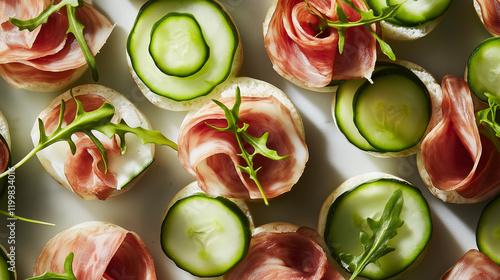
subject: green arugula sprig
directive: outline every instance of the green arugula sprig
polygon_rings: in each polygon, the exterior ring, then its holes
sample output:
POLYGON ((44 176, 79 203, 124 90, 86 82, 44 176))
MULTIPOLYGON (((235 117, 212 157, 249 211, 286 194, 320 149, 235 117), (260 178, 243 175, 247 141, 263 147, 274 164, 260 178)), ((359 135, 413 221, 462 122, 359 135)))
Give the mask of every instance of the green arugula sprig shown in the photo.
POLYGON ((120 140, 120 146, 122 154, 126 152, 125 133, 133 133, 140 139, 142 144, 150 143, 169 146, 177 151, 178 146, 158 131, 148 130, 141 127, 132 128, 127 125, 124 120, 117 124, 111 122, 115 112, 114 106, 108 102, 104 102, 102 106, 96 110, 88 112, 84 111, 82 103, 74 97, 71 90, 71 95, 77 104, 76 114, 74 120, 69 124, 62 128, 64 119, 65 105, 65 100, 61 101, 60 113, 58 125, 52 134, 47 136, 45 130, 43 121, 38 118, 38 123, 40 135, 38 143, 23 159, 11 168, 0 175, 1 178, 8 174, 11 170, 15 170, 38 152, 57 142, 65 141, 69 144, 71 152, 75 154, 76 150, 76 146, 71 137, 74 134, 80 132, 85 133, 93 142, 98 149, 102 157, 106 173, 108 166, 108 160, 105 148, 98 138, 93 133, 93 131, 99 131, 111 139, 115 135, 119 136, 120 140))
POLYGON ((401 4, 393 5, 383 8, 381 14, 376 16, 375 17, 374 12, 371 8, 367 11, 362 10, 353 4, 351 0, 335 0, 344 2, 357 12, 362 17, 357 21, 351 22, 339 2, 336 9, 338 19, 334 21, 329 20, 324 14, 319 14, 312 10, 307 0, 305 0, 306 3, 310 12, 318 17, 319 21, 318 25, 314 26, 311 22, 309 25, 318 32, 316 36, 318 36, 325 32, 331 27, 332 27, 338 30, 339 37, 338 48, 341 55, 343 51, 345 40, 345 33, 348 27, 363 26, 375 37, 379 44, 383 53, 392 60, 396 59, 395 55, 390 46, 377 35, 375 31, 372 31, 371 24, 392 18, 401 4))
POLYGON ((397 235, 397 230, 405 223, 399 217, 402 209, 404 200, 403 199, 402 192, 399 188, 393 194, 388 201, 385 207, 381 218, 377 221, 367 217, 367 223, 372 232, 371 235, 365 231, 361 231, 360 236, 360 241, 364 250, 362 254, 356 257, 349 253, 341 253, 339 257, 344 267, 348 268, 350 272, 353 271, 350 280, 354 279, 358 274, 362 272, 369 263, 373 263, 380 267, 379 259, 383 256, 395 250, 396 249, 387 245, 390 239, 397 235))
POLYGON ((74 274, 72 267, 74 256, 73 252, 69 252, 71 253, 66 257, 65 261, 64 266, 65 273, 61 274, 46 271, 45 273, 39 276, 34 277, 26 279, 27 280, 77 280, 76 276, 74 274))
POLYGON ((32 31, 39 26, 47 22, 48 18, 55 12, 66 6, 69 26, 67 33, 72 33, 75 37, 84 55, 86 62, 92 73, 92 78, 96 83, 99 79, 99 75, 94 56, 84 38, 83 31, 85 26, 77 19, 76 13, 77 9, 84 6, 83 0, 61 0, 59 3, 54 5, 54 1, 52 1, 50 5, 35 18, 24 20, 13 18, 9 18, 10 22, 21 30, 27 29, 32 31))
POLYGON ((499 152, 500 152, 500 119, 496 119, 498 115, 500 117, 497 113, 500 109, 500 98, 492 94, 487 92, 483 93, 488 97, 489 108, 487 108, 478 112, 477 113, 476 117, 478 125, 484 124, 484 129, 480 131, 492 141, 499 152))
POLYGON ((265 133, 259 138, 250 135, 247 131, 249 126, 247 123, 243 123, 241 127, 237 125, 243 121, 239 119, 239 111, 241 103, 241 97, 240 88, 237 86, 236 91, 235 101, 232 109, 228 109, 224 104, 217 100, 213 99, 211 100, 223 109, 228 123, 227 127, 223 128, 218 128, 207 123, 208 126, 219 131, 229 131, 234 133, 241 152, 238 156, 242 157, 248 165, 246 167, 239 165, 236 166, 244 172, 248 174, 258 187, 266 205, 269 205, 268 201, 261 185, 257 177, 257 172, 263 167, 254 168, 253 157, 258 154, 265 156, 267 158, 274 160, 280 160, 288 158, 290 155, 283 156, 279 156, 276 150, 269 149, 267 146, 267 142, 269 134, 268 132, 265 133), (251 154, 247 152, 243 145, 243 140, 254 148, 254 152, 251 154))

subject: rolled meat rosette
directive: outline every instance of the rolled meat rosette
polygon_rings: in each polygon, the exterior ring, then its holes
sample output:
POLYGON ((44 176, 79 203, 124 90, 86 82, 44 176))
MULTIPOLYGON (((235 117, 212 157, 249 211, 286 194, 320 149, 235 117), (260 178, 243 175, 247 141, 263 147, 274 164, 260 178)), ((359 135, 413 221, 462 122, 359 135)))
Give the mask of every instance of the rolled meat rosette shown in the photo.
POLYGON ((308 158, 308 152, 304 137, 304 130, 301 118, 290 99, 279 89, 265 82, 249 78, 235 78, 216 89, 215 94, 219 103, 229 107, 233 106, 235 102, 235 93, 238 89, 241 93, 241 102, 237 124, 243 127, 253 140, 245 139, 239 142, 231 131, 220 131, 225 127, 229 126, 227 116, 223 109, 215 103, 209 103, 188 113, 181 126, 178 143, 178 157, 184 169, 197 178, 199 186, 203 191, 212 196, 222 196, 232 198, 259 199, 275 197, 289 191, 301 176, 308 158), (276 160, 257 154, 253 159, 253 168, 258 170, 257 176, 262 188, 245 172, 250 168, 240 154, 242 151, 238 144, 242 145, 247 153, 252 154, 255 146, 250 145, 252 141, 259 142, 258 146, 262 148, 264 142, 268 148, 276 152, 283 159, 276 160))
MULTIPOLYGON (((8 19, 15 18, 21 20, 28 20, 36 17, 40 14, 52 3, 48 0, 32 1, 17 0, 15 1, 4 1, 0 7, 0 74, 12 87, 38 91, 55 91, 65 88, 80 78, 87 68, 86 59, 74 34, 67 32, 70 26, 65 6, 49 16, 46 23, 36 27, 33 31, 21 30, 8 19)), ((85 26, 82 36, 90 51, 90 56, 96 55, 105 43, 114 27, 109 20, 88 2, 83 2, 83 7, 76 9, 76 19, 85 26)))
MULTIPOLYGON (((97 145, 87 134, 81 132, 75 133, 71 136, 75 149, 74 154, 69 143, 59 142, 54 144, 37 153, 39 159, 42 165, 53 178, 63 186, 71 190, 83 199, 99 199, 104 200, 111 196, 121 193, 131 188, 153 161, 155 148, 153 144, 142 144, 140 139, 131 134, 123 135, 123 139, 115 134, 111 138, 98 131, 93 131, 94 127, 91 127, 92 133, 101 143, 106 153, 107 160, 107 168, 97 145), (121 145, 126 139, 126 150, 122 154, 121 145)), ((77 110, 76 100, 80 101, 85 112, 94 112, 101 108, 106 102, 111 104, 115 109, 114 114, 110 122, 117 124, 123 121, 129 126, 149 130, 151 126, 145 115, 138 108, 122 95, 112 89, 98 85, 82 85, 66 92, 56 98, 40 113, 39 118, 43 123, 45 134, 49 135, 57 129, 60 120, 61 100, 65 100, 64 115, 61 126, 65 128, 74 121, 77 110)), ((39 122, 35 122, 31 134, 34 145, 38 144, 40 132, 39 122)), ((104 124, 104 120, 96 122, 95 126, 104 124)))
POLYGON ((33 276, 38 276, 48 271, 49 272, 61 274, 65 272, 64 266, 67 256, 73 253, 72 268, 75 279, 88 280, 113 279, 125 279, 129 278, 134 279, 155 280, 156 276, 153 260, 149 251, 140 237, 134 232, 126 230, 116 225, 109 223, 94 221, 81 223, 61 232, 48 241, 36 260, 33 272, 33 276))

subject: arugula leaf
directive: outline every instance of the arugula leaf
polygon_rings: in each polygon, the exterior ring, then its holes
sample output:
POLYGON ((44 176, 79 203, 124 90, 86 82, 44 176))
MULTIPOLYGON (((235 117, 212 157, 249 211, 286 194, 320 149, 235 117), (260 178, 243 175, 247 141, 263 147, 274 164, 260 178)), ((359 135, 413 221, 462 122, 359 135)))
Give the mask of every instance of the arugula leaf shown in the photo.
POLYGON ((487 92, 483 93, 488 97, 489 108, 480 111, 476 114, 478 125, 484 124, 484 129, 479 131, 483 134, 489 138, 494 144, 498 151, 500 151, 500 126, 499 122, 500 122, 497 118, 497 113, 500 109, 500 98, 492 94, 487 92))
POLYGON ((228 125, 224 128, 218 128, 207 123, 208 126, 219 131, 230 131, 234 133, 241 152, 238 156, 240 156, 246 161, 247 165, 246 167, 237 164, 238 168, 249 175, 251 179, 255 182, 260 191, 266 205, 269 205, 267 198, 257 177, 257 173, 262 167, 254 168, 253 157, 258 154, 262 155, 273 160, 281 160, 289 157, 289 155, 283 156, 279 156, 276 150, 272 150, 267 147, 267 142, 269 134, 268 131, 258 138, 250 135, 247 131, 249 125, 244 122, 241 128, 237 124, 243 121, 239 119, 239 110, 241 103, 241 97, 240 88, 237 86, 235 101, 232 109, 228 109, 224 104, 217 100, 213 99, 211 100, 224 110, 228 125), (249 144, 254 148, 254 152, 250 155, 244 147, 242 140, 249 144))
POLYGON ((382 9, 381 15, 374 15, 374 11, 370 9, 367 11, 362 10, 355 5, 351 0, 335 0, 339 2, 336 9, 338 19, 334 21, 329 20, 324 14, 319 14, 312 10, 307 0, 305 1, 311 14, 318 16, 319 21, 318 26, 314 26, 311 24, 309 25, 319 33, 315 36, 318 36, 330 27, 337 29, 339 36, 338 48, 340 53, 342 54, 345 40, 345 32, 348 28, 358 26, 363 26, 373 35, 380 45, 382 52, 392 60, 396 59, 395 55, 391 47, 376 34, 372 29, 370 25, 374 23, 393 18, 397 10, 403 3, 395 5, 391 5, 382 9), (357 12, 361 17, 361 19, 352 22, 348 20, 349 18, 343 9, 340 1, 344 2, 357 12))
POLYGON ((22 217, 20 216, 14 215, 8 212, 9 211, 0 210, 0 214, 5 216, 8 217, 14 218, 18 220, 20 220, 26 222, 43 225, 51 226, 55 226, 55 224, 41 221, 36 220, 22 217))
POLYGON ((38 152, 55 143, 64 141, 69 144, 71 152, 75 154, 76 150, 76 146, 71 137, 75 133, 80 132, 84 133, 91 139, 98 149, 102 157, 106 173, 108 166, 108 160, 104 146, 95 136, 92 131, 99 131, 110 138, 116 135, 120 137, 121 152, 125 154, 126 148, 125 133, 133 133, 141 140, 142 144, 150 143, 169 146, 177 151, 178 146, 158 131, 149 130, 139 127, 133 128, 128 126, 123 120, 117 124, 110 122, 115 113, 114 106, 108 102, 104 102, 102 106, 96 110, 88 112, 84 111, 81 101, 75 98, 71 91, 71 95, 77 104, 76 114, 74 120, 69 124, 63 128, 62 126, 64 118, 65 106, 65 100, 61 101, 60 113, 58 125, 52 134, 48 136, 46 134, 43 121, 38 118, 38 123, 40 135, 37 145, 19 162, 10 169, 0 175, 1 178, 8 174, 11 170, 15 170, 38 152))
POLYGON ((403 198, 401 189, 397 189, 390 198, 385 206, 383 213, 380 219, 377 222, 369 217, 367 219, 367 223, 372 232, 371 235, 365 231, 361 231, 360 236, 360 241, 363 247, 364 251, 361 255, 356 257, 349 253, 341 253, 339 257, 344 267, 350 271, 353 271, 352 275, 350 279, 354 279, 358 274, 362 272, 369 263, 373 263, 379 266, 380 264, 378 260, 383 256, 395 250, 396 249, 387 245, 390 239, 397 235, 397 229, 402 226, 404 222, 399 218, 403 205, 403 198))
POLYGON ((74 256, 73 252, 70 252, 68 256, 67 256, 65 260, 64 267, 65 273, 61 274, 46 271, 45 273, 39 276, 34 277, 26 279, 27 280, 77 280, 77 279, 73 272, 72 265, 74 257, 74 256))
POLYGON ((21 30, 27 29, 32 31, 39 26, 47 22, 49 16, 61 9, 62 7, 66 6, 69 27, 66 33, 72 33, 75 37, 82 51, 87 64, 91 71, 93 79, 96 83, 99 79, 99 75, 94 56, 84 38, 83 31, 85 27, 77 18, 76 13, 77 9, 84 6, 83 0, 62 0, 57 4, 55 6, 53 0, 50 5, 35 18, 24 20, 13 18, 9 18, 10 22, 21 30))

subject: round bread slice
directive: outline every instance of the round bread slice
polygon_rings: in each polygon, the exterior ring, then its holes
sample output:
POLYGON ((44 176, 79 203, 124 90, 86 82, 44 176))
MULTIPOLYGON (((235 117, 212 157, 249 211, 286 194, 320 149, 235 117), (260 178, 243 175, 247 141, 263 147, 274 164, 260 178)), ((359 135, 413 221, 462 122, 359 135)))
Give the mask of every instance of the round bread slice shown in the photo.
POLYGON ((478 1, 479 0, 473 0, 473 6, 479 18, 485 27, 486 29, 492 36, 496 37, 500 36, 500 34, 492 32, 492 30, 487 29, 484 20, 484 19, 482 11, 481 6, 478 1))
MULTIPOLYGON (((125 136, 127 147, 126 153, 122 155, 108 155, 109 162, 108 171, 117 175, 117 189, 113 190, 110 197, 124 192, 132 187, 139 179, 152 162, 154 158, 155 145, 151 144, 147 144, 143 145, 138 137, 128 132, 125 136)), ((80 85, 65 92, 54 99, 39 115, 39 119, 45 119, 48 114, 55 108, 61 104, 62 100, 66 101, 72 98, 71 93, 75 96, 90 94, 99 95, 114 106, 115 112, 112 122, 116 123, 122 120, 126 122, 130 127, 140 127, 151 130, 151 126, 145 115, 132 103, 125 97, 113 89, 96 84, 80 85)), ((58 142, 37 153, 37 155, 42 165, 53 178, 61 185, 71 190, 73 190, 65 175, 64 166, 67 156, 70 151, 69 145, 65 142, 58 142)), ((32 141, 34 145, 37 145, 39 138, 39 131, 38 122, 35 122, 31 132, 32 141)), ((85 195, 81 198, 88 200, 97 198, 95 195, 85 195)), ((94 132, 97 137, 107 137, 99 132, 94 132)))
MULTIPOLYGON (((421 80, 428 90, 431 104, 431 117, 426 130, 420 141, 412 147, 398 152, 386 152, 364 151, 366 153, 381 158, 404 157, 412 155, 417 153, 424 138, 440 120, 442 115, 441 109, 442 97, 442 93, 441 86, 429 72, 420 66, 412 62, 401 60, 392 61, 384 60, 379 61, 395 63, 405 67, 411 71, 421 80)), ((335 105, 336 100, 334 97, 332 104, 332 115, 335 121, 335 105)), ((336 126, 337 122, 335 122, 336 126)))

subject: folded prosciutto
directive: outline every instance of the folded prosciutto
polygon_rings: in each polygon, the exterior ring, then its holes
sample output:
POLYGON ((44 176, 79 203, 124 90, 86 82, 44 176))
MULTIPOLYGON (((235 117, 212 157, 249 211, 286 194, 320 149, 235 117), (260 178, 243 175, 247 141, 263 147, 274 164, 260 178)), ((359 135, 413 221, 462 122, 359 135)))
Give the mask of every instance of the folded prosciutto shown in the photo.
POLYGON ((480 18, 488 32, 495 36, 500 36, 500 0, 474 0, 474 4, 480 18))
POLYGON ((500 279, 500 267, 488 257, 479 251, 474 249, 470 249, 464 256, 459 259, 457 263, 446 272, 440 279, 443 280, 470 280, 474 279, 487 280, 496 280, 500 279))
MULTIPOLYGON (((267 19, 264 25, 264 41, 266 49, 275 70, 281 75, 298 85, 313 88, 321 88, 326 86, 335 79, 370 78, 375 65, 377 54, 376 40, 365 27, 360 26, 348 28, 345 33, 345 44, 341 55, 338 48, 339 37, 337 29, 330 28, 317 36, 318 32, 311 25, 317 26, 319 21, 318 17, 310 12, 304 0, 276 0, 268 13, 267 19)), ((336 6, 340 4, 350 21, 356 21, 360 19, 360 15, 345 3, 341 1, 333 1, 309 0, 308 3, 314 11, 325 15, 328 19, 333 21, 337 19, 336 6)), ((363 0, 354 0, 353 3, 362 10, 368 10, 363 0)))
MULTIPOLYGON (((51 15, 46 23, 41 25, 31 32, 27 30, 20 30, 9 21, 9 17, 20 19, 29 19, 37 16, 52 2, 48 0, 27 1, 23 0, 14 0, 12 1, 3 1, 0 5, 0 74, 12 87, 41 91, 51 91, 63 88, 76 79, 86 70, 86 62, 82 51, 74 36, 66 33, 69 26, 65 7, 51 15)), ((113 26, 107 18, 89 4, 85 3, 83 7, 77 10, 77 18, 85 27, 83 32, 86 41, 92 53, 96 55, 102 47, 111 33, 113 26)))
POLYGON ((245 280, 260 279, 264 280, 279 279, 298 279, 340 280, 345 278, 328 262, 324 248, 317 243, 319 235, 314 229, 306 227, 300 227, 296 231, 278 232, 261 232, 254 235, 251 240, 249 250, 245 258, 228 272, 224 276, 224 280, 245 280))
POLYGON ((152 280, 156 279, 156 274, 152 256, 141 238, 134 232, 128 231, 114 224, 101 222, 86 222, 74 226, 54 236, 45 246, 36 260, 33 275, 38 276, 47 271, 61 274, 65 272, 64 265, 66 257, 73 251, 74 256, 72 266, 73 272, 77 279, 86 280, 117 279, 135 279, 152 280))
MULTIPOLYGON (((254 157, 253 161, 255 168, 261 167, 257 175, 267 198, 272 198, 289 191, 301 176, 308 158, 308 151, 304 138, 302 122, 291 101, 280 91, 266 83, 245 78, 239 78, 223 93, 229 95, 218 100, 231 109, 235 99, 235 86, 239 86, 241 90, 241 104, 238 117, 245 123, 249 125, 247 132, 254 137, 261 137, 265 132, 270 133, 266 144, 269 148, 277 151, 278 155, 283 156, 290 155, 286 159, 274 160, 258 155, 254 157), (281 98, 270 93, 274 91, 280 93, 281 98)), ((257 186, 237 165, 244 166, 248 165, 240 155, 240 150, 234 134, 229 131, 218 131, 207 124, 222 128, 227 126, 227 120, 224 112, 215 102, 211 102, 187 116, 181 126, 178 141, 178 157, 183 167, 198 180, 200 188, 209 195, 233 198, 247 198, 254 199, 263 198, 257 186)), ((248 153, 253 153, 253 147, 246 143, 248 153)))
MULTIPOLYGON (((83 132, 75 133, 71 136, 76 148, 74 155, 66 142, 58 142, 36 153, 43 166, 52 177, 63 186, 71 190, 80 197, 87 200, 96 199, 104 200, 111 196, 123 193, 134 185, 153 161, 154 153, 154 146, 150 144, 143 145, 138 138, 133 135, 126 135, 127 152, 121 154, 120 143, 120 138, 116 136, 110 138, 97 130, 91 133, 103 144, 108 160, 108 170, 105 170, 102 156, 94 142, 83 132)), ((75 118, 77 107, 75 99, 80 101, 85 112, 90 112, 98 109, 106 102, 112 103, 116 111, 111 122, 116 123, 123 121, 132 127, 141 127, 145 129, 151 129, 151 125, 144 114, 140 110, 121 94, 107 87, 92 84, 79 86, 58 96, 40 113, 39 117, 43 122, 46 135, 51 135, 58 126, 61 108, 61 100, 65 100, 65 109, 61 127, 63 128, 72 123, 75 118)), ((34 146, 39 140, 38 122, 35 122, 31 135, 34 146)))
POLYGON ((500 192, 500 173, 497 168, 500 164, 500 154, 490 139, 480 133, 480 129, 476 123, 473 100, 467 84, 463 79, 452 76, 445 76, 442 81, 443 94, 442 109, 442 119, 423 140, 419 157, 419 170, 423 179, 433 192, 441 199, 445 201, 463 203, 470 203, 482 201, 491 198, 500 192))

